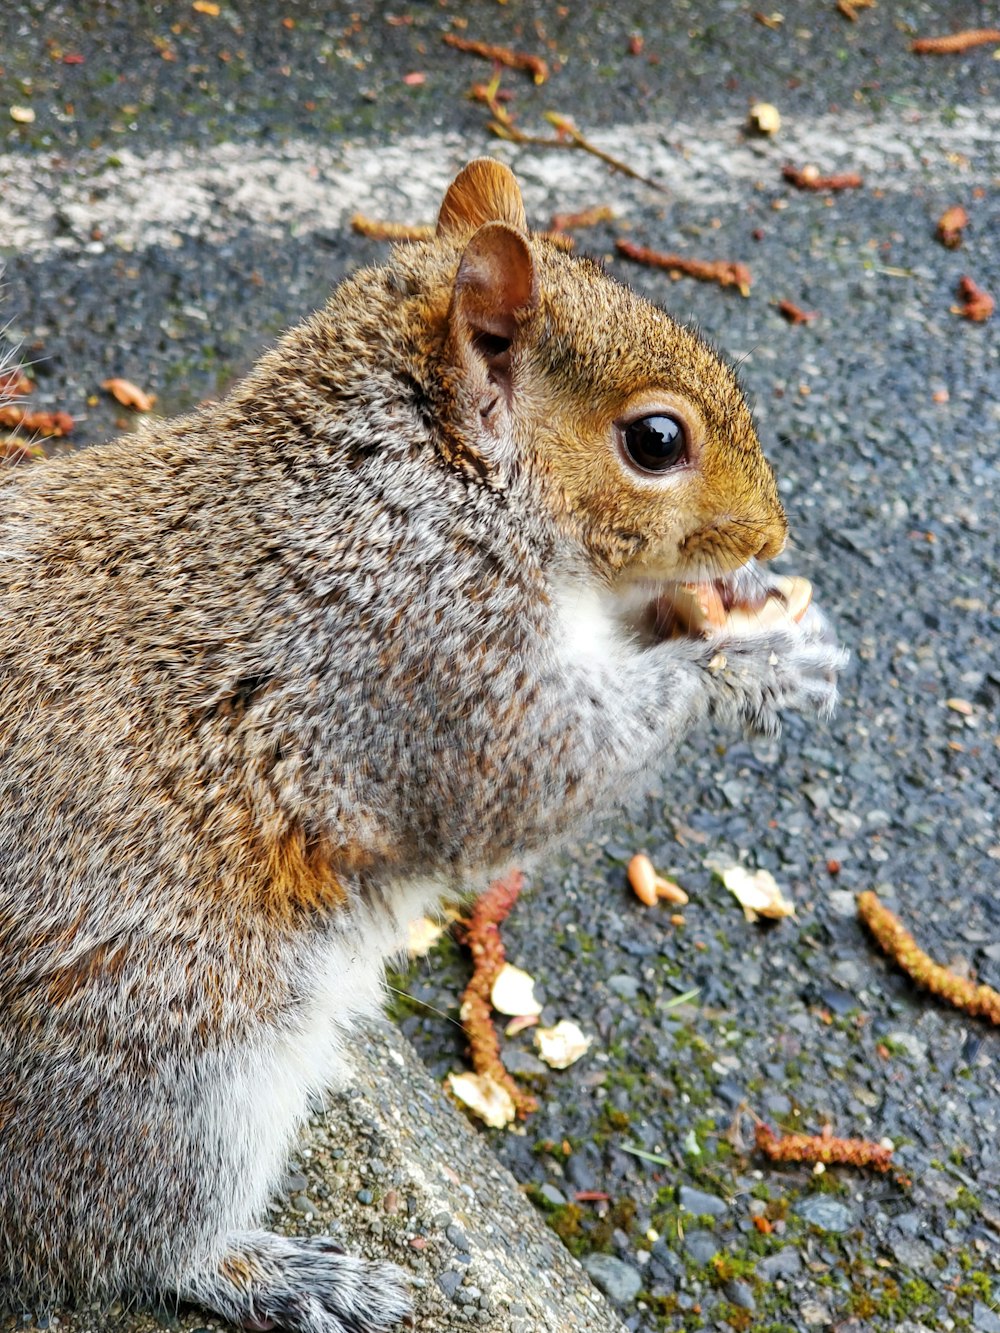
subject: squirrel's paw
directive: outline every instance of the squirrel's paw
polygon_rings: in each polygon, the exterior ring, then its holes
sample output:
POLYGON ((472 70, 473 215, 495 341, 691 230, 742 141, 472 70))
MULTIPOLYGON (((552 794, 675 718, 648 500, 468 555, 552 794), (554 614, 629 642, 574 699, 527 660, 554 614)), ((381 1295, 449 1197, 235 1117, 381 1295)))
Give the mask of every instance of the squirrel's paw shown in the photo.
POLYGON ((385 1333, 413 1319, 404 1271, 390 1263, 372 1262, 345 1254, 341 1247, 328 1237, 290 1238, 259 1230, 229 1236, 225 1255, 212 1270, 192 1275, 177 1293, 184 1299, 208 1307, 236 1325, 262 1333, 273 1328, 297 1333, 385 1333))
POLYGON ((715 638, 707 644, 704 668, 712 679, 712 713, 731 718, 751 732, 773 736, 780 731, 782 713, 791 710, 815 713, 827 718, 834 710, 837 699, 837 675, 846 665, 850 654, 837 644, 824 618, 812 609, 806 623, 736 639, 715 638))

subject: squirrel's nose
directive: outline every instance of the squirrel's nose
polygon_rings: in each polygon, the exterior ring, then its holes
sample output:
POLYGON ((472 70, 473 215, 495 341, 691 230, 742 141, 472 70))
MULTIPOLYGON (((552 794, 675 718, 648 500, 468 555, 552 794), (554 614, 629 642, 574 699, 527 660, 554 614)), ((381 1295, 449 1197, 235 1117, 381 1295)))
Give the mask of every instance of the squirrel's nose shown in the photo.
POLYGON ((781 554, 787 543, 787 529, 779 529, 769 533, 765 538, 756 554, 756 559, 761 562, 766 562, 781 554))

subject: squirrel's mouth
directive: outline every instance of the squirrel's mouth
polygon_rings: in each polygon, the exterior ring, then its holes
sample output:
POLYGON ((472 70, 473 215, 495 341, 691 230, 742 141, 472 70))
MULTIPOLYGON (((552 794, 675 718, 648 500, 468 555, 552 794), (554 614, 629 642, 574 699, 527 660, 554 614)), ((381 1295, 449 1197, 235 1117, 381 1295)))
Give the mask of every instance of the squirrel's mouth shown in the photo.
POLYGON ((679 637, 705 637, 717 633, 742 635, 774 628, 784 622, 801 620, 811 601, 812 589, 807 579, 766 575, 754 561, 732 573, 708 580, 673 581, 662 585, 647 608, 644 618, 649 631, 656 640, 679 637))

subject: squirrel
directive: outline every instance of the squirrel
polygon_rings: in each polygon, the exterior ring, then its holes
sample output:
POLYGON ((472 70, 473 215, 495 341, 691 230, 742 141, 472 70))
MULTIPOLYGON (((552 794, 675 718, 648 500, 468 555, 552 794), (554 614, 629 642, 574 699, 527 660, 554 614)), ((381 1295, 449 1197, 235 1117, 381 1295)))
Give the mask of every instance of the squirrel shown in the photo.
POLYGON ((220 403, 0 479, 0 1282, 10 1299, 39 1302, 120 1295, 190 1300, 249 1330, 383 1333, 411 1315, 403 1271, 351 1256, 329 1238, 285 1238, 260 1227, 312 1098, 345 1076, 353 1018, 379 1007, 384 960, 401 947, 407 925, 451 891, 543 854, 608 805, 704 720, 774 734, 786 708, 829 713, 843 656, 819 613, 752 635, 658 633, 658 607, 682 581, 709 580, 733 602, 771 585, 762 565, 783 550, 788 526, 736 375, 707 343, 604 271, 529 229, 516 179, 503 164, 479 158, 447 190, 433 239, 399 246, 383 266, 364 268, 336 287, 326 307, 283 336, 220 403))

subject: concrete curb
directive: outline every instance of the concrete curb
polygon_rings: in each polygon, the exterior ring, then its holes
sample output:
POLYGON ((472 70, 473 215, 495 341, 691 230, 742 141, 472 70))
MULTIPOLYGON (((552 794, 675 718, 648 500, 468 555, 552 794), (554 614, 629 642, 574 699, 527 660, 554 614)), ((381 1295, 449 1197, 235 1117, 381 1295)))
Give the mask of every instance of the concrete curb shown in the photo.
MULTIPOLYGON (((333 1233, 355 1252, 396 1262, 408 1272, 413 1286, 417 1333, 449 1333, 468 1326, 504 1333, 624 1333, 624 1325, 521 1192, 515 1180, 434 1083, 404 1037, 389 1024, 371 1024, 359 1032, 353 1086, 330 1097, 327 1109, 313 1116, 291 1167, 285 1194, 274 1206, 271 1226, 288 1234, 333 1233)), ((58 1328, 66 1333, 152 1333, 164 1329, 202 1333, 221 1324, 201 1310, 134 1312, 116 1305, 106 1310, 93 1307, 53 1314, 32 1324, 30 1317, 0 1319, 0 1329, 58 1328)))

